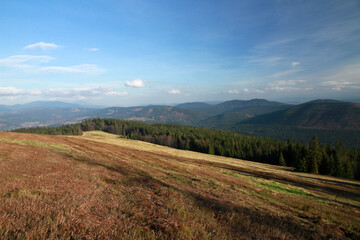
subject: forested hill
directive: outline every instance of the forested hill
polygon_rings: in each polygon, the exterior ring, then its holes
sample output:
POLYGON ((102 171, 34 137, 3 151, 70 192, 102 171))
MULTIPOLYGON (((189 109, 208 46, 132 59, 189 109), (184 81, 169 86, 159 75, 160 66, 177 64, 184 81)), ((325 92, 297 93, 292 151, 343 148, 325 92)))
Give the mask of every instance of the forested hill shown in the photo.
POLYGON ((169 106, 153 105, 148 106, 128 107, 113 107, 97 110, 92 115, 100 118, 111 118, 132 120, 139 121, 150 122, 167 123, 176 124, 193 125, 197 124, 201 120, 206 119, 209 115, 205 113, 189 109, 185 109, 176 107, 169 106))
POLYGON ((305 145, 291 140, 287 142, 268 138, 246 136, 226 131, 168 124, 161 124, 157 123, 151 124, 146 123, 113 119, 93 119, 91 120, 86 120, 80 123, 53 128, 29 128, 13 130, 16 132, 21 132, 47 134, 81 135, 83 131, 99 130, 120 135, 122 137, 140 140, 176 148, 248 160, 272 164, 294 167, 299 171, 324 174, 341 177, 360 179, 360 155, 359 150, 355 149, 343 148, 339 142, 335 146, 327 145, 320 145, 316 136, 312 139, 310 143, 305 145))
POLYGON ((268 113, 288 108, 292 105, 290 105, 278 102, 270 101, 263 99, 254 99, 250 100, 233 100, 214 105, 199 102, 180 104, 175 107, 194 110, 206 113, 213 116, 229 112, 239 112, 250 115, 254 116, 268 113))
POLYGON ((360 104, 354 103, 331 100, 316 100, 291 107, 287 109, 255 117, 242 122, 244 124, 280 125, 301 127, 306 128, 328 130, 335 130, 339 129, 348 130, 360 130, 360 104))

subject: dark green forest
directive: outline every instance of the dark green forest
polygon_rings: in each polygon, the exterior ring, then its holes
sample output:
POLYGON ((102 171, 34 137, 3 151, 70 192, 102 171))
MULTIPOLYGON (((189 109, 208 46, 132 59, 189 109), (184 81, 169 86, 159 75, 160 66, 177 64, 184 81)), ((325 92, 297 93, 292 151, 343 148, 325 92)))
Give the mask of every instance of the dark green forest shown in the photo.
POLYGON ((360 154, 358 149, 351 149, 347 147, 343 147, 339 141, 333 145, 327 144, 320 144, 316 135, 308 144, 304 144, 299 141, 296 142, 292 140, 284 141, 268 138, 247 136, 223 130, 210 129, 170 124, 148 123, 114 119, 92 119, 90 120, 85 120, 80 123, 68 125, 64 125, 60 127, 47 127, 25 128, 13 130, 15 132, 60 135, 81 135, 83 131, 87 131, 98 130, 119 135, 121 137, 149 142, 170 147, 235 158, 265 163, 292 167, 301 172, 317 173, 321 174, 354 179, 360 179, 360 154))

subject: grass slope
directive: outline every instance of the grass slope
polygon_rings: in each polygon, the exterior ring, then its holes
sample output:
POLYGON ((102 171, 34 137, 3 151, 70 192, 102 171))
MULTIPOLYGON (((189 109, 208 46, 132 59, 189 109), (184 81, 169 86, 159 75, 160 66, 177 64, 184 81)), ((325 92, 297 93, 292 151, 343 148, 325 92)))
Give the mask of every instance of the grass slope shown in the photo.
POLYGON ((75 137, 9 133, 0 133, 0 239, 7 239, 97 239, 283 239, 298 239, 325 238, 360 239, 360 182, 293 172, 286 168, 162 147, 148 143, 119 138, 115 135, 99 132, 86 132, 83 136, 75 137))

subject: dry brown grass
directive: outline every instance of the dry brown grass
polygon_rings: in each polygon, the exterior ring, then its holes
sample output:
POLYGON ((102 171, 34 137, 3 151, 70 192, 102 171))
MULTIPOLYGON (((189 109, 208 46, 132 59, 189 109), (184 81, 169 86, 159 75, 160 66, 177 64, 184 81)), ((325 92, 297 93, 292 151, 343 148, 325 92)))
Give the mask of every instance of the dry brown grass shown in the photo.
POLYGON ((360 182, 315 175, 295 173, 286 168, 168 148, 147 143, 119 138, 114 135, 98 132, 90 132, 78 137, 34 135, 30 134, 0 133, 0 239, 187 239, 320 239, 325 238, 360 239, 360 182))

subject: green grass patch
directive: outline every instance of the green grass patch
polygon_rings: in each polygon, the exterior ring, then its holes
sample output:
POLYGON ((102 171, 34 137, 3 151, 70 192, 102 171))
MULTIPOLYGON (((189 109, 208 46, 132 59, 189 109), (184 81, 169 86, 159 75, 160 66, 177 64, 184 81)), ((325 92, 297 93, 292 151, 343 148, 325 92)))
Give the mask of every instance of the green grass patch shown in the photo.
POLYGON ((297 188, 290 187, 290 185, 272 181, 262 181, 257 179, 253 177, 247 176, 233 172, 223 172, 223 174, 231 176, 242 179, 257 185, 261 187, 271 191, 275 191, 295 196, 310 199, 315 200, 319 202, 324 202, 326 201, 322 198, 317 197, 309 193, 308 193, 301 189, 297 188))
POLYGON ((272 191, 282 192, 283 193, 298 197, 305 198, 313 200, 320 202, 325 202, 325 199, 313 195, 302 190, 297 188, 293 188, 286 184, 284 184, 276 182, 269 182, 257 181, 257 184, 264 187, 269 190, 272 191))
POLYGON ((192 182, 190 179, 181 178, 181 177, 173 175, 174 174, 169 174, 169 177, 179 182, 185 183, 186 184, 192 186, 193 183, 192 182))

